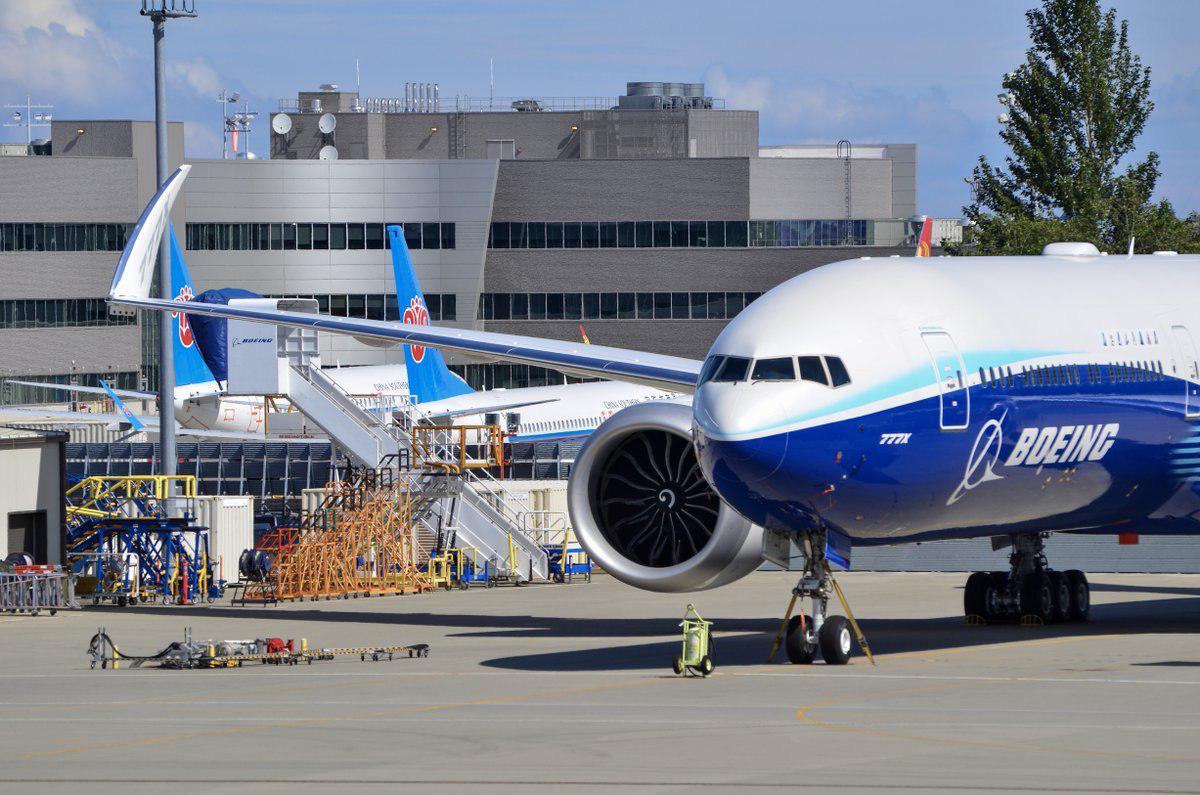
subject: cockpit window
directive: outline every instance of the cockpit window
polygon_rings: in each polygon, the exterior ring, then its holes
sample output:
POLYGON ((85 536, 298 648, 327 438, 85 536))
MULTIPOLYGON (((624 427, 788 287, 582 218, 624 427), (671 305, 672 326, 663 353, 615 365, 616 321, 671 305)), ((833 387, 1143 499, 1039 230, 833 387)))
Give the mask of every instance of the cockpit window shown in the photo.
POLYGON ((798 361, 801 380, 816 382, 825 385, 829 384, 826 373, 819 356, 799 356, 798 361))
POLYGON ((831 357, 826 357, 826 361, 832 382, 832 386, 836 388, 849 383, 850 378, 842 360, 838 357, 831 357))
POLYGON ((730 356, 726 358, 712 380, 716 382, 739 382, 745 380, 749 370, 750 360, 746 358, 730 356))
POLYGON ((718 355, 709 358, 702 367, 698 384, 701 385, 711 380, 718 369, 724 361, 726 357, 718 355))
POLYGON ((795 380, 795 369, 792 357, 780 357, 757 360, 754 365, 752 379, 754 381, 790 381, 795 380))

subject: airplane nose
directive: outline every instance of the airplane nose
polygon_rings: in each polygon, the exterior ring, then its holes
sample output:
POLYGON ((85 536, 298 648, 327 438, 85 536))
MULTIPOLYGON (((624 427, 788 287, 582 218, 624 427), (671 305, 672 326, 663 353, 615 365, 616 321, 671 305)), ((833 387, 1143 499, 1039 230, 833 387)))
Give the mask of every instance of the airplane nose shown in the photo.
MULTIPOLYGON (((704 385, 694 397, 695 426, 697 433, 697 446, 702 467, 720 493, 723 483, 753 484, 768 479, 781 467, 787 450, 787 434, 748 434, 761 427, 766 417, 757 402, 751 399, 735 386, 719 385, 704 385)), ((768 405, 766 414, 774 411, 768 405)))

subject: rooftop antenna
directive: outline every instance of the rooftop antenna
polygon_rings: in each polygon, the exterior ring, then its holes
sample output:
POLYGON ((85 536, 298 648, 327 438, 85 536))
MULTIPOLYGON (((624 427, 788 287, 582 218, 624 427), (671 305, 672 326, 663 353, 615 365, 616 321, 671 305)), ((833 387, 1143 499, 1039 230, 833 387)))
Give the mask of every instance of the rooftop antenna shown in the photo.
POLYGON ((15 110, 11 113, 13 121, 3 125, 7 127, 24 127, 27 132, 27 147, 32 143, 32 127, 37 126, 49 126, 53 118, 50 112, 33 112, 37 109, 51 109, 53 105, 43 104, 33 104, 30 96, 27 95, 25 104, 7 104, 3 107, 10 109, 24 109, 24 115, 19 110, 15 110))
POLYGON ((489 58, 489 110, 494 104, 494 58, 489 58))
POLYGON ((361 100, 361 84, 360 65, 359 60, 356 56, 355 62, 356 82, 356 92, 361 100))

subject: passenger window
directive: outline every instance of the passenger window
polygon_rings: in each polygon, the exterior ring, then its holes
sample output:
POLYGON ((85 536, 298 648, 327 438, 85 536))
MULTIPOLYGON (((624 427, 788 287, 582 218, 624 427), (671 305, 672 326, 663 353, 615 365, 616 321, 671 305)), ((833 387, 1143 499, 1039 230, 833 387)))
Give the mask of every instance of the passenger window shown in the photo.
POLYGON ((717 355, 710 357, 705 363, 702 368, 698 383, 699 386, 710 381, 726 357, 717 355))
POLYGON ((720 368, 712 380, 716 382, 739 382, 745 380, 749 369, 750 359, 739 357, 726 357, 720 368))
POLYGON ((840 357, 826 357, 826 361, 832 381, 832 386, 836 388, 849 383, 851 379, 840 357))
POLYGON ((799 370, 801 380, 809 381, 825 385, 829 385, 828 379, 824 368, 819 357, 815 356, 800 356, 798 359, 799 370))
POLYGON ((794 360, 790 357, 780 357, 778 358, 760 359, 754 363, 752 381, 790 381, 795 380, 794 360))

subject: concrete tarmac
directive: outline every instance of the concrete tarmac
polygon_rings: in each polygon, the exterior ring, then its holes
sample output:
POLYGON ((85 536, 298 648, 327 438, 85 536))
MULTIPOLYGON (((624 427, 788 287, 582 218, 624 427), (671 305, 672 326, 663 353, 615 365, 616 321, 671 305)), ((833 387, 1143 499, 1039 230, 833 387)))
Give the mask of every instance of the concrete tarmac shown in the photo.
POLYGON ((49 617, 0 617, 0 789, 22 792, 100 786, 102 791, 289 791, 316 785, 330 791, 415 785, 426 791, 486 786, 514 790, 588 790, 619 785, 649 791, 799 788, 833 791, 947 790, 951 791, 1200 792, 1200 575, 1094 575, 1092 622, 1041 627, 965 627, 960 616, 964 574, 850 574, 839 578, 877 655, 877 666, 858 656, 845 668, 763 663, 795 577, 786 573, 760 573, 716 591, 690 595, 647 594, 598 576, 593 583, 289 604, 271 608, 232 607, 92 609, 49 617), (253 666, 223 670, 90 670, 84 653, 91 634, 102 624, 128 654, 156 652, 191 626, 196 638, 306 637, 316 647, 430 643, 430 658, 371 663, 345 659, 298 667, 253 666), (709 679, 675 677, 668 667, 678 648, 678 622, 690 598, 716 625, 717 672, 709 679))

